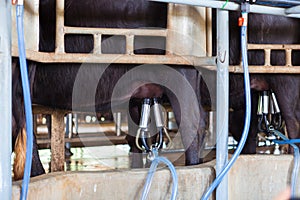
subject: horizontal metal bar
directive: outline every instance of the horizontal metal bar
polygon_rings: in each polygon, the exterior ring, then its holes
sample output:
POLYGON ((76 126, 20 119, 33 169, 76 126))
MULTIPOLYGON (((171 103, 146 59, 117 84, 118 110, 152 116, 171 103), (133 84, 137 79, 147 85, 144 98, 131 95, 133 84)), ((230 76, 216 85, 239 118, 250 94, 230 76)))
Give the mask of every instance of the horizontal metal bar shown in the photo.
POLYGON ((300 4, 299 0, 257 0, 254 2, 258 4, 262 5, 260 4, 275 6, 288 7, 293 6, 300 5, 300 4))
POLYGON ((300 14, 300 6, 293 6, 295 7, 287 8, 285 12, 287 13, 285 14, 300 14))
MULTIPOLYGON (((195 6, 206 7, 229 10, 234 11, 239 11, 241 6, 237 3, 233 2, 229 2, 214 0, 204 0, 206 1, 200 0, 149 0, 152 1, 161 2, 182 4, 195 6)), ((250 13, 257 13, 264 14, 277 15, 289 17, 300 18, 300 14, 287 14, 285 8, 275 7, 266 6, 260 5, 250 4, 250 13)))
POLYGON ((84 34, 96 34, 115 35, 129 35, 148 36, 159 36, 166 37, 167 35, 167 29, 133 29, 113 28, 95 28, 75 27, 70 27, 64 26, 64 28, 63 29, 65 34, 79 34, 77 33, 84 34))

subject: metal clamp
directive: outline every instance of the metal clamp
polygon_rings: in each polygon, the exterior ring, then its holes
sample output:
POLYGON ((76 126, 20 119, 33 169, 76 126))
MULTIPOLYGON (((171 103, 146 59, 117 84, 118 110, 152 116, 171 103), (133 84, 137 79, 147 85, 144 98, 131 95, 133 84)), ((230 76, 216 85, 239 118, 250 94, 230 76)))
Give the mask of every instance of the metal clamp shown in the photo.
POLYGON ((171 139, 165 126, 161 109, 161 106, 158 98, 153 98, 152 102, 151 99, 147 98, 142 101, 144 102, 143 103, 141 113, 141 117, 136 137, 136 144, 139 149, 143 151, 145 151, 149 153, 153 151, 153 149, 159 149, 162 147, 163 141, 163 135, 164 133, 171 143, 171 139), (157 137, 155 142, 153 144, 149 145, 147 140, 150 136, 148 127, 150 119, 150 113, 151 103, 152 105, 154 114, 155 122, 157 128, 159 133, 157 137), (140 146, 139 141, 140 138, 143 146, 140 146))
POLYGON ((277 130, 281 128, 282 124, 282 120, 280 111, 278 103, 275 94, 272 90, 268 91, 264 91, 259 95, 258 106, 257 114, 258 116, 258 130, 269 134, 272 128, 277 130))

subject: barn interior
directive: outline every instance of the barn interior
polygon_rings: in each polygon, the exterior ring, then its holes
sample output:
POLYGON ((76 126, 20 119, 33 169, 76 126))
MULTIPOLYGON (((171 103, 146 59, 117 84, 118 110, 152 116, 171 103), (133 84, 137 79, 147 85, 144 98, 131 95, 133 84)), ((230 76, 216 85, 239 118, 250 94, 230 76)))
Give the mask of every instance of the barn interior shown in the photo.
MULTIPOLYGON (((246 71, 242 63, 235 65, 229 65, 228 48, 230 41, 228 34, 228 11, 241 11, 241 3, 247 3, 246 12, 300 18, 300 4, 293 0, 222 1, 216 0, 190 1, 170 0, 157 0, 165 3, 167 7, 166 27, 158 29, 74 27, 65 24, 65 0, 56 0, 55 7, 56 12, 55 47, 52 51, 40 51, 40 0, 24 1, 24 35, 26 47, 26 59, 41 63, 83 63, 82 67, 88 67, 88 63, 120 64, 124 63, 193 66, 203 75, 210 93, 212 108, 208 109, 206 135, 202 155, 204 164, 185 166, 185 151, 171 105, 167 102, 163 103, 161 109, 164 125, 173 144, 169 148, 169 138, 165 136, 160 155, 170 160, 176 169, 178 180, 178 190, 176 199, 273 199, 287 187, 297 181, 299 175, 295 171, 297 160, 293 154, 287 154, 288 149, 287 144, 278 145, 262 130, 257 136, 256 154, 246 155, 237 155, 236 161, 215 191, 206 198, 205 194, 237 151, 239 141, 234 140, 228 128, 229 114, 229 73, 240 74, 246 71), (71 34, 92 37, 91 52, 75 53, 66 48, 65 43, 71 34), (138 54, 136 41, 144 37, 160 41, 163 45, 155 48, 164 49, 163 54, 138 54), (110 36, 126 46, 119 52, 111 52, 101 45, 103 36, 110 36), (217 26, 218 32, 213 33, 213 26, 217 26), (213 19, 214 12, 218 15, 218 19, 213 19)), ((126 140, 128 133, 128 115, 126 109, 115 109, 108 112, 98 112, 88 110, 84 112, 56 109, 38 105, 32 105, 33 130, 36 135, 39 152, 46 174, 31 178, 26 199, 139 199, 143 194, 149 168, 131 169, 129 147, 126 140)), ((11 90, 9 74, 11 74, 11 57, 19 57, 15 7, 9 1, 1 1, 0 6, 0 23, 10 28, 0 31, 0 52, 4 48, 3 66, 4 72, 0 74, 2 83, 0 85, 0 102, 5 102, 0 105, 1 125, 4 134, 0 135, 4 145, 0 145, 0 197, 6 199, 22 199, 24 181, 12 181, 11 132, 11 90)), ((299 74, 298 62, 294 62, 294 52, 299 52, 300 44, 259 44, 247 43, 247 51, 263 51, 264 62, 259 64, 249 64, 248 69, 250 74, 299 74), (272 65, 273 51, 279 51, 285 54, 285 62, 281 65, 272 65)), ((148 199, 173 199, 174 181, 168 168, 164 165, 159 165, 148 195, 148 199)), ((142 161, 147 162, 148 153, 144 152, 142 161)), ((300 196, 296 183, 294 195, 300 196)))

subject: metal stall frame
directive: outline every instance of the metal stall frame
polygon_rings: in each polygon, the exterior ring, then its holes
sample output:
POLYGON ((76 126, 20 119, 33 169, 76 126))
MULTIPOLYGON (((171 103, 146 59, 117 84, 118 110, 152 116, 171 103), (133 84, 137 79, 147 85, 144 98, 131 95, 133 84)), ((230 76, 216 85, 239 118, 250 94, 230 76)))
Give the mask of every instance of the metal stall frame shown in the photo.
MULTIPOLYGON (((169 26, 167 29, 118 29, 96 28, 86 28, 68 27, 64 26, 64 0, 56 0, 57 19, 56 38, 56 48, 54 53, 38 52, 38 20, 35 19, 34 31, 36 31, 36 35, 34 39, 35 43, 26 51, 27 59, 45 63, 56 62, 70 62, 117 63, 134 63, 157 64, 174 64, 200 66, 212 70, 217 70, 217 86, 222 83, 222 88, 217 88, 217 96, 228 97, 228 72, 235 72, 239 73, 243 71, 241 66, 228 66, 228 41, 227 34, 218 35, 217 38, 222 38, 223 43, 219 43, 218 52, 218 66, 216 69, 216 57, 211 57, 209 53, 205 55, 196 53, 176 54, 176 49, 173 49, 172 45, 166 41, 166 55, 134 55, 134 36, 158 36, 167 38, 173 33, 169 26), (65 52, 64 47, 64 34, 74 34, 79 32, 85 34, 91 34, 94 38, 94 49, 92 53, 88 54, 70 54, 65 52), (126 39, 126 54, 102 54, 100 44, 102 34, 107 35, 124 35, 126 39)), ((253 44, 249 44, 247 49, 265 49, 265 62, 264 66, 249 66, 249 73, 300 73, 300 66, 292 66, 291 57, 292 50, 296 49, 300 49, 300 45, 266 45, 262 44, 258 45, 253 44), (269 59, 270 53, 274 49, 280 49, 286 51, 286 66, 272 66, 269 59)), ((208 7, 220 9, 224 6, 225 1, 211 0, 154 0, 169 3, 169 16, 171 9, 176 3, 190 5, 198 7, 208 7)), ((300 12, 296 9, 288 9, 256 5, 250 5, 250 12, 255 13, 260 13, 300 18, 300 15, 294 13, 300 12)), ((232 2, 228 2, 224 9, 217 12, 224 17, 220 17, 218 24, 222 30, 226 31, 228 24, 227 10, 240 10, 240 5, 232 2)), ((217 118, 228 115, 228 109, 222 109, 228 104, 228 100, 223 102, 218 101, 217 107, 218 111, 217 118)), ((34 0, 26 4, 31 8, 32 15, 38 15, 38 0, 34 0)), ((222 123, 217 122, 217 130, 225 129, 223 124, 228 124, 228 119, 222 117, 222 123)), ((12 56, 18 56, 17 48, 14 44, 12 47, 12 56)), ((223 131, 222 136, 227 137, 229 131, 223 131)), ((221 144, 220 140, 227 141, 225 137, 216 142, 221 144)), ((208 44, 206 50, 211 48, 208 44)), ((221 163, 220 167, 224 165, 226 163, 221 163)), ((222 159, 225 154, 221 153, 222 159)), ((216 160, 220 160, 219 155, 216 160)), ((226 162, 225 159, 220 162, 226 162)))
MULTIPOLYGON (((106 63, 159 64, 189 65, 194 66, 204 66, 210 70, 216 70, 216 58, 211 56, 212 44, 207 39, 211 32, 211 24, 206 22, 206 18, 210 18, 210 13, 208 9, 181 5, 168 4, 167 24, 167 28, 144 28, 140 29, 102 28, 71 27, 64 24, 64 0, 56 0, 56 31, 55 52, 40 52, 38 47, 39 45, 39 0, 25 1, 25 11, 24 16, 25 28, 26 53, 27 59, 44 63, 106 63), (166 55, 138 55, 134 53, 134 42, 136 36, 164 37, 166 41, 165 44, 166 55), (66 34, 88 34, 93 36, 94 40, 94 47, 92 52, 88 53, 65 53, 64 38, 66 34), (116 35, 125 37, 126 45, 126 49, 124 54, 111 54, 103 53, 101 47, 102 35, 116 35), (183 30, 183 26, 187 26, 191 28, 183 30), (185 39, 181 38, 185 35, 185 39)), ((33 113, 49 113, 58 120, 52 120, 51 155, 51 171, 62 171, 64 168, 64 146, 65 140, 63 132, 63 114, 68 112, 49 109, 42 111, 33 107, 33 113)), ((13 35, 12 48, 12 56, 18 56, 17 45, 15 40, 16 36, 13 35)))
MULTIPOLYGON (((216 175, 220 174, 228 161, 228 141, 229 107, 229 72, 228 68, 229 62, 229 15, 228 11, 218 9, 217 14, 217 68, 216 107, 216 175)), ((229 176, 225 175, 216 192, 216 199, 221 199, 225 200, 228 199, 228 177, 229 176)))
MULTIPOLYGON (((228 98, 229 94, 228 85, 229 72, 243 72, 242 66, 228 66, 228 58, 229 47, 228 42, 229 38, 228 33, 228 10, 236 11, 240 10, 240 4, 229 2, 228 1, 224 9, 225 2, 212 0, 201 1, 195 0, 153 0, 155 1, 190 5, 195 6, 203 6, 217 9, 217 88, 217 101, 216 110, 217 114, 216 127, 217 134, 216 149, 216 173, 218 176, 228 161, 228 155, 227 151, 228 147, 228 142, 227 138, 228 134, 228 98)), ((281 72, 286 73, 300 73, 300 67, 292 66, 292 50, 299 50, 299 44, 292 45, 248 44, 248 50, 254 50, 263 49, 265 54, 265 62, 263 66, 249 66, 249 72, 256 73, 277 73, 281 72), (286 66, 272 66, 270 60, 271 50, 279 50, 284 50, 286 55, 286 66), (289 70, 282 70, 287 69, 289 70)), ((270 7, 258 5, 250 5, 250 12, 255 13, 278 15, 290 17, 300 18, 299 12, 300 7, 296 6, 292 8, 285 9, 285 8, 270 7)), ((228 178, 227 174, 217 188, 216 193, 216 199, 228 200, 228 178)))
POLYGON ((0 124, 1 130, 0 139, 1 143, 0 148, 0 195, 1 199, 8 200, 12 198, 12 176, 11 167, 12 137, 11 133, 12 129, 12 102, 11 98, 12 94, 12 80, 11 57, 11 1, 6 0, 4 1, 0 1, 0 66, 0 106, 0 124))
MULTIPOLYGON (((300 44, 248 44, 248 50, 264 50, 265 61, 263 65, 255 66, 257 65, 249 65, 249 73, 284 73, 289 74, 296 73, 300 73, 300 66, 294 66, 292 63, 292 50, 300 50, 300 44), (270 60, 270 55, 273 50, 280 50, 284 51, 286 56, 286 60, 285 65, 279 66, 275 66, 271 65, 270 60)), ((205 0, 201 1, 195 0, 152 0, 150 1, 155 1, 168 3, 181 4, 193 6, 214 8, 219 9, 231 11, 240 11, 240 4, 233 2, 228 2, 225 6, 225 1, 215 0, 205 0)), ((252 13, 266 14, 283 16, 287 17, 300 18, 300 6, 296 6, 289 8, 273 7, 261 5, 251 4, 249 12, 252 13)), ((238 73, 242 73, 243 69, 241 65, 230 65, 229 68, 229 72, 238 73)), ((209 68, 213 70, 213 67, 209 68)))

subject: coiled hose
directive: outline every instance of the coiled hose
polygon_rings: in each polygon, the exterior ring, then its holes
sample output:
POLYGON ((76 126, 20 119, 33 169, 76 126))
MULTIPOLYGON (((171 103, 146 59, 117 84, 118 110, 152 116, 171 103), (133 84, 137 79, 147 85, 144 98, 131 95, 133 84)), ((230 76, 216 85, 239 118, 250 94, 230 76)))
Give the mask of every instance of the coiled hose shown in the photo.
POLYGON ((24 172, 24 176, 22 184, 22 189, 20 199, 23 200, 27 199, 28 187, 30 179, 31 168, 32 160, 33 138, 33 124, 32 113, 31 102, 30 91, 27 66, 26 60, 25 49, 24 39, 23 24, 23 20, 24 10, 23 1, 18 0, 18 4, 16 7, 17 29, 18 35, 18 43, 19 49, 18 47, 21 76, 23 91, 25 109, 26 125, 27 140, 26 141, 26 159, 24 172))
POLYGON ((246 40, 247 34, 247 21, 248 13, 243 11, 242 15, 245 21, 244 23, 241 27, 241 41, 242 57, 242 61, 244 73, 245 94, 246 100, 246 112, 244 128, 241 139, 240 138, 239 144, 232 157, 230 160, 211 185, 206 191, 202 197, 201 199, 204 200, 208 199, 214 190, 220 183, 224 177, 228 172, 235 162, 240 154, 245 144, 248 134, 250 125, 251 109, 251 100, 250 85, 250 81, 248 68, 247 47, 247 38, 246 40))

